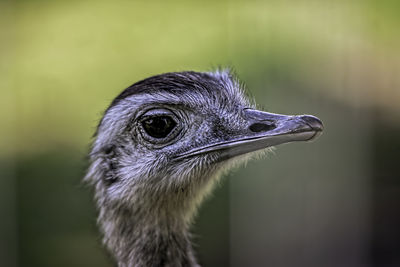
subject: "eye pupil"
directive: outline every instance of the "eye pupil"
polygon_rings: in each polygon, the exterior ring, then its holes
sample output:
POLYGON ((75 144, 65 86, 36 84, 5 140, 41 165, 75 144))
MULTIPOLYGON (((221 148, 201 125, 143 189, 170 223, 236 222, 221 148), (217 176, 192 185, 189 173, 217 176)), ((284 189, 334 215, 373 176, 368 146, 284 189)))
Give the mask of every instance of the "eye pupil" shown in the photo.
POLYGON ((167 116, 156 116, 158 117, 154 117, 148 118, 143 121, 142 120, 142 125, 147 134, 154 138, 163 138, 167 137, 170 132, 175 128, 176 124, 176 123, 171 117, 167 116))

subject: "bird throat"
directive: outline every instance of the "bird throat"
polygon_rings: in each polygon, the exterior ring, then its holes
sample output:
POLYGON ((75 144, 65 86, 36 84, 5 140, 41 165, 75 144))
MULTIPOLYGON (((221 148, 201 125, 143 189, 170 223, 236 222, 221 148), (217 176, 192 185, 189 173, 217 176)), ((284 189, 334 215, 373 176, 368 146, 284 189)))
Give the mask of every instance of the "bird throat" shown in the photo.
POLYGON ((167 187, 162 190, 142 190, 137 184, 132 193, 133 198, 125 202, 118 198, 114 200, 105 199, 98 201, 99 214, 98 221, 103 233, 103 242, 118 262, 118 266, 169 266, 173 267, 186 266, 199 266, 196 261, 190 240, 189 228, 198 207, 204 199, 213 188, 216 181, 220 176, 218 171, 220 168, 211 168, 206 175, 198 176, 185 186, 181 182, 179 187, 167 187))

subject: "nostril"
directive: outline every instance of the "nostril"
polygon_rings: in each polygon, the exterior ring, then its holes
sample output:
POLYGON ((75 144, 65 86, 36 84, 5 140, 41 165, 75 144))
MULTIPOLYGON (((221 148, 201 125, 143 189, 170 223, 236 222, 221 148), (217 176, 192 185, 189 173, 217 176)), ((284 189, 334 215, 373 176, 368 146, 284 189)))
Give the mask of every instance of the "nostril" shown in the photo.
POLYGON ((255 123, 251 125, 250 125, 249 129, 253 132, 264 132, 269 131, 277 127, 273 124, 256 123, 255 123))

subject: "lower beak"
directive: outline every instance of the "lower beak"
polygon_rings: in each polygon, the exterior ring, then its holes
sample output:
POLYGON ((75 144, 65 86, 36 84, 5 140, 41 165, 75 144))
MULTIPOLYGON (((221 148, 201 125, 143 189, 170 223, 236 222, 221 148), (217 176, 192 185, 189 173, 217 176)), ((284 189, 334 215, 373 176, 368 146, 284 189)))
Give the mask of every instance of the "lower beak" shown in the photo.
POLYGON ((243 116, 247 122, 246 126, 241 130, 239 135, 234 136, 230 139, 200 147, 184 153, 177 157, 182 158, 213 152, 219 152, 221 160, 227 159, 244 154, 280 144, 298 141, 310 141, 315 139, 323 132, 323 125, 320 119, 311 115, 284 115, 265 112, 247 108, 243 110, 243 116))

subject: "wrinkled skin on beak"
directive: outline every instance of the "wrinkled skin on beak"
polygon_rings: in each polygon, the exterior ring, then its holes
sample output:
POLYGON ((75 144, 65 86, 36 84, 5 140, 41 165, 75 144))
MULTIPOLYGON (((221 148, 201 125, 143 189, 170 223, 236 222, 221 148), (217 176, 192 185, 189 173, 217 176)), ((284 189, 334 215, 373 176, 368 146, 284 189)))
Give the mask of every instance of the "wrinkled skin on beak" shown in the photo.
POLYGON ((221 142, 195 148, 176 157, 180 159, 207 153, 219 151, 220 155, 220 159, 223 160, 244 154, 280 144, 298 141, 310 141, 315 139, 323 132, 323 125, 321 120, 314 116, 310 115, 285 115, 270 113, 248 108, 243 109, 243 116, 247 122, 246 127, 242 129, 241 134, 232 137, 231 139, 221 142))

